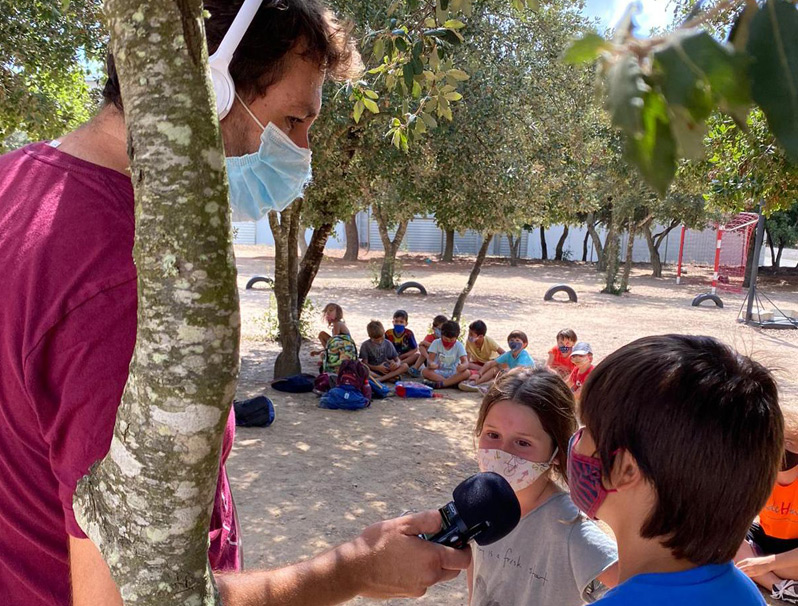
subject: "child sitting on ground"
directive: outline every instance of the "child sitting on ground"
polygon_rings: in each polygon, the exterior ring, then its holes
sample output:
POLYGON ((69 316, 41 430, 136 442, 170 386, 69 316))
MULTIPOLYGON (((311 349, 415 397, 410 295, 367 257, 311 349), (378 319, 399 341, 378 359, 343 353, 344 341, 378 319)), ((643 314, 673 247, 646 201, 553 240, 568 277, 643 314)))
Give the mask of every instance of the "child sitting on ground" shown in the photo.
POLYGON ((322 359, 320 363, 320 371, 336 375, 340 366, 345 360, 357 360, 357 348, 344 321, 342 308, 337 303, 329 303, 323 309, 322 316, 330 328, 331 334, 324 331, 319 333, 318 337, 322 345, 323 350, 311 351, 311 356, 322 354, 322 359))
POLYGON ((565 379, 569 377, 574 368, 574 365, 570 357, 572 350, 578 339, 576 333, 571 329, 563 329, 558 332, 556 337, 557 345, 548 352, 547 367, 557 373, 565 379))
POLYGON ((504 353, 497 358, 486 363, 476 378, 460 385, 460 390, 473 392, 487 390, 489 384, 500 372, 513 369, 520 366, 525 367, 535 367, 535 362, 526 350, 528 339, 524 332, 517 330, 509 334, 507 340, 510 351, 504 353))
POLYGON ((469 369, 473 371, 480 371, 486 363, 504 353, 504 350, 500 347, 496 341, 487 335, 487 327, 484 321, 479 320, 472 322, 469 326, 468 342, 466 344, 466 349, 469 361, 469 369))
POLYGON ((798 605, 798 510, 798 436, 798 412, 793 408, 783 408, 785 427, 783 460, 770 495, 764 507, 759 514, 759 521, 752 524, 747 535, 747 540, 743 542, 736 557, 738 567, 758 584, 771 592, 771 597, 798 605))
POLYGON ((440 314, 434 317, 432 324, 432 330, 419 344, 418 350, 419 356, 416 362, 409 370, 409 374, 413 377, 421 377, 421 368, 426 362, 428 358, 428 350, 434 341, 441 338, 441 327, 449 319, 444 315, 440 314))
POLYGON ((574 367, 567 380, 568 385, 574 393, 577 402, 579 402, 583 385, 594 368, 593 363, 593 355, 591 346, 585 342, 578 342, 572 347, 571 357, 574 367))
POLYGON ((407 364, 400 362, 399 357, 392 343, 385 339, 385 333, 383 325, 378 320, 372 320, 367 326, 367 332, 369 339, 362 344, 360 350, 360 358, 377 377, 381 381, 394 381, 409 369, 407 364))
POLYGON ((732 562, 752 520, 766 502, 782 460, 784 428, 775 380, 763 366, 711 337, 677 335, 643 337, 615 351, 598 365, 583 388, 581 406, 582 428, 570 439, 567 475, 573 502, 589 517, 608 523, 618 542, 620 584, 595 603, 601 606, 765 606, 758 588, 732 562))
POLYGON ((441 327, 441 337, 435 340, 429 348, 427 366, 423 371, 423 375, 429 385, 436 389, 452 387, 467 379, 471 375, 468 369, 467 356, 464 345, 458 339, 460 328, 458 323, 450 320, 445 322, 441 327))
POLYGON ((405 363, 412 367, 417 361, 419 356, 417 343, 413 332, 407 327, 409 318, 408 313, 404 310, 397 310, 393 316, 393 328, 386 331, 385 338, 393 344, 399 356, 401 362, 405 363))
MULTIPOLYGON (((326 348, 328 342, 331 337, 341 335, 350 335, 350 332, 345 323, 341 306, 335 303, 329 303, 322 309, 322 318, 326 323, 330 329, 330 333, 323 331, 319 333, 318 338, 321 343, 322 349, 326 348)), ((323 351, 313 351, 310 355, 318 355, 323 351)))
POLYGON ((573 395, 560 377, 547 369, 516 368, 498 378, 484 398, 478 416, 475 433, 478 441, 478 463, 481 472, 492 471, 504 476, 514 490, 521 506, 522 520, 511 533, 496 543, 483 547, 472 543, 472 563, 468 573, 470 606, 509 605, 549 605, 576 606, 596 599, 604 590, 617 584, 617 549, 614 542, 593 522, 582 516, 562 486, 567 486, 567 442, 577 428, 573 395))

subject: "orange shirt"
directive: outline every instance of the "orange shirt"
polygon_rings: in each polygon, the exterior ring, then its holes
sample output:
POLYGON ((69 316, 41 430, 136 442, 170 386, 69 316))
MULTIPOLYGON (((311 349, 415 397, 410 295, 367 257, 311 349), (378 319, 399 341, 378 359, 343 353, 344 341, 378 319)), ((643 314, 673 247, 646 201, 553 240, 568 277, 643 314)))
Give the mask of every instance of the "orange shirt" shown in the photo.
POLYGON ((570 373, 575 367, 570 358, 570 350, 568 354, 561 354, 558 346, 554 346, 549 352, 553 357, 552 368, 557 369, 562 369, 570 373))
POLYGON ((781 539, 798 539, 798 479, 787 486, 776 484, 760 514, 760 524, 765 533, 771 537, 781 539))

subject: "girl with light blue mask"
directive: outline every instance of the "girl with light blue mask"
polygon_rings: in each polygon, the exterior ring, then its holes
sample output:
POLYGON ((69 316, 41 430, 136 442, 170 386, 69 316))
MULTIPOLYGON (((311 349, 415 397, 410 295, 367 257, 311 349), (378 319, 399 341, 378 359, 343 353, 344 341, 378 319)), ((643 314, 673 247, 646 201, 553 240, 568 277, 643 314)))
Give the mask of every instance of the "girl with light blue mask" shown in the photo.
POLYGON ((295 199, 301 197, 312 176, 311 165, 312 152, 308 149, 300 148, 281 130, 270 121, 265 127, 236 92, 236 97, 250 116, 262 130, 259 149, 254 153, 226 158, 233 221, 259 220, 272 210, 281 211, 288 207, 295 199))

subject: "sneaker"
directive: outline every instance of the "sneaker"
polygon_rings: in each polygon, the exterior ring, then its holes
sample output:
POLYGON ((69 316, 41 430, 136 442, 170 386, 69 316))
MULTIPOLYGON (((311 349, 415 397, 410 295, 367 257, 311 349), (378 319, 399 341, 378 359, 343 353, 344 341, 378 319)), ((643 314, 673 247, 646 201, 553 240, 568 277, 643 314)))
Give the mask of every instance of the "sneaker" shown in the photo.
POLYGON ((468 392, 479 392, 479 386, 472 381, 463 381, 458 386, 461 391, 468 392))
POLYGON ((419 369, 412 367, 408 370, 408 374, 412 377, 417 378, 421 377, 421 373, 420 369, 419 369))
POLYGON ((442 389, 443 387, 443 382, 438 382, 425 379, 423 382, 423 384, 434 389, 442 389))
POLYGON ((773 585, 772 590, 771 597, 783 601, 794 604, 798 604, 798 582, 789 579, 785 579, 778 583, 773 585))
POLYGON ((490 388, 490 384, 486 383, 484 383, 477 386, 478 391, 483 394, 487 394, 490 388))

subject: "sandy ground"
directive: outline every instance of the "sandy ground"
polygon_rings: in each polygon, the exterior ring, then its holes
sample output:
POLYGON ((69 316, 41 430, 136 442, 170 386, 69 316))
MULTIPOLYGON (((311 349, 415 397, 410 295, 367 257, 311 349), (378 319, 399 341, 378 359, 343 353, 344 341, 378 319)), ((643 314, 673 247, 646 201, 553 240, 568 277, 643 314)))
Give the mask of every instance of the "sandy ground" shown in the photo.
MULTIPOLYGON (((265 393, 275 401, 277 420, 269 429, 240 428, 228 467, 244 531, 245 567, 273 567, 308 557, 356 535, 368 524, 412 510, 438 507, 450 500, 453 487, 476 470, 472 433, 479 401, 475 395, 448 390, 441 400, 376 400, 370 409, 354 413, 318 409, 316 396, 280 394, 269 387, 278 346, 264 339, 262 321, 270 303, 269 289, 244 290, 247 280, 254 275, 273 275, 273 253, 264 247, 244 246, 237 248, 243 327, 242 368, 238 399, 265 393)), ((694 285, 676 286, 672 270, 661 279, 650 278, 646 267, 635 268, 629 293, 621 297, 600 294, 601 279, 590 266, 565 263, 529 263, 512 269, 505 260, 488 260, 466 305, 464 320, 484 319, 489 334, 501 342, 512 329, 523 329, 529 337, 529 352, 542 363, 560 328, 571 327, 593 346, 597 361, 621 345, 644 335, 672 332, 713 335, 775 368, 788 365, 798 350, 798 331, 765 331, 741 325, 736 321, 742 298, 738 295, 724 295, 725 309, 690 307, 691 297, 703 289, 694 285), (560 282, 572 285, 579 295, 579 303, 543 302, 545 289, 560 282)), ((450 313, 471 267, 468 259, 445 265, 416 256, 403 258, 402 280, 418 280, 426 286, 430 296, 402 295, 374 290, 372 277, 378 267, 377 257, 347 264, 339 258, 325 259, 309 297, 318 308, 333 300, 343 306, 348 325, 358 343, 366 339, 365 324, 374 317, 389 325, 394 309, 403 308, 409 312, 411 329, 423 336, 435 313, 450 313)), ((466 580, 462 577, 431 589, 421 601, 429 606, 467 604, 466 580)), ((798 287, 777 280, 766 287, 779 306, 798 309, 798 287)), ((782 399, 798 401, 798 377, 778 371, 782 399)), ((314 372, 308 342, 303 348, 303 370, 314 372)), ((315 332, 323 328, 320 317, 315 317, 315 332)), ((385 604, 401 604, 405 600, 388 600, 385 604)), ((358 604, 369 604, 371 600, 354 600, 358 604)))

